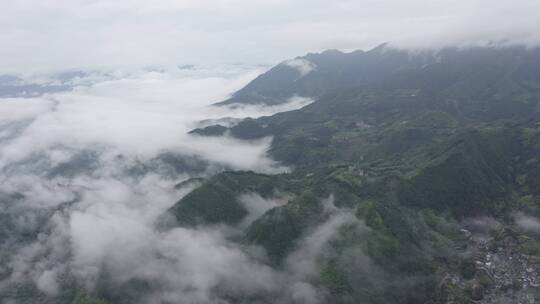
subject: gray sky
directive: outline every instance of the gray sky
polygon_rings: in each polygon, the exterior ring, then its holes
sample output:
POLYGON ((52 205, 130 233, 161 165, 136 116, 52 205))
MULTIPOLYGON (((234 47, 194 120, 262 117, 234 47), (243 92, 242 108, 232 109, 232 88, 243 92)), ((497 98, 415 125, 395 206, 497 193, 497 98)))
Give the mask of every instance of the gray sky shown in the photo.
POLYGON ((112 0, 3 0, 0 5, 0 69, 3 73, 83 67, 100 67, 203 63, 272 63, 309 52, 332 48, 347 50, 369 48, 386 41, 409 47, 429 47, 450 44, 473 44, 506 39, 517 42, 535 43, 540 41, 539 0, 299 0, 112 0))

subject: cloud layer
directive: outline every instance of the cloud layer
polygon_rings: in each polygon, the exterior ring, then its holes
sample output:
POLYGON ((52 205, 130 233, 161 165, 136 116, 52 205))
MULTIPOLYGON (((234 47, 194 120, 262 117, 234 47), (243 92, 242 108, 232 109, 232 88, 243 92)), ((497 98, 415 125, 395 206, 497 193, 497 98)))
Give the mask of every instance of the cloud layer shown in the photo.
MULTIPOLYGON (((210 119, 253 117, 301 107, 310 101, 302 98, 293 98, 289 104, 266 108, 258 106, 238 107, 233 109, 210 107, 212 103, 222 100, 253 78, 257 70, 228 67, 210 71, 202 69, 183 70, 115 72, 89 76, 72 90, 29 98, 0 98, 0 216, 3 220, 0 225, 0 297, 16 287, 29 282, 41 293, 50 296, 60 295, 66 285, 98 291, 106 276, 108 296, 114 290, 122 290, 122 296, 131 296, 130 286, 139 280, 152 283, 144 294, 133 294, 138 303, 160 303, 164 301, 179 303, 222 303, 220 292, 244 296, 259 293, 278 292, 281 288, 280 274, 249 256, 227 238, 239 227, 213 227, 202 229, 177 228, 170 230, 158 229, 166 210, 191 189, 194 184, 178 189, 174 185, 191 177, 205 177, 225 168, 272 173, 288 170, 265 155, 272 138, 255 141, 242 141, 225 136, 209 138, 187 135, 188 130, 199 125, 199 120, 210 119)), ((249 208, 251 215, 246 218, 246 225, 267 210, 285 202, 246 195, 240 198, 249 208)))
POLYGON ((38 69, 63 69, 77 67, 129 66, 136 65, 239 62, 248 63, 274 63, 312 51, 334 48, 347 50, 370 48, 385 41, 408 47, 429 47, 450 44, 472 44, 505 40, 538 44, 539 40, 537 13, 540 9, 540 2, 533 0, 494 1, 482 0, 461 1, 443 0, 434 1, 406 0, 346 0, 336 3, 320 0, 298 0, 294 1, 274 0, 255 1, 241 0, 168 0, 157 3, 138 0, 121 0, 112 2, 104 0, 58 0, 45 2, 37 0, 8 0, 2 2, 0 13, 0 44, 4 46, 0 51, 0 70, 19 72, 38 69))
MULTIPOLYGON (((254 142, 243 142, 230 138, 203 138, 187 135, 188 131, 196 126, 198 121, 211 118, 256 116, 286 109, 264 109, 255 107, 239 108, 233 110, 208 107, 210 103, 224 99, 228 93, 234 91, 254 75, 250 72, 242 73, 232 77, 196 77, 150 72, 136 76, 102 81, 89 86, 77 87, 72 91, 47 95, 37 98, 20 98, 2 99, 0 106, 0 125, 5 126, 0 134, 0 139, 5 141, 0 150, 0 168, 6 169, 15 163, 23 161, 38 154, 46 154, 51 165, 68 161, 73 155, 65 150, 98 150, 105 153, 101 154, 101 160, 105 162, 115 161, 115 157, 121 156, 133 160, 146 160, 168 151, 189 155, 208 161, 241 169, 251 169, 272 170, 273 163, 264 156, 269 140, 254 142)), ((303 104, 296 101, 291 106, 295 107, 303 104)))

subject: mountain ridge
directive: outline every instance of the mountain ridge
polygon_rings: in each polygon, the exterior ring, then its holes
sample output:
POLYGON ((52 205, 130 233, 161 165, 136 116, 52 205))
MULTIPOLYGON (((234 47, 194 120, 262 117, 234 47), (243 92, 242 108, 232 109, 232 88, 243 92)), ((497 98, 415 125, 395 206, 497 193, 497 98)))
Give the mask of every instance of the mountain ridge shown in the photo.
POLYGON ((448 47, 438 50, 427 50, 416 52, 403 49, 391 48, 386 44, 382 44, 377 47, 368 51, 355 51, 348 53, 330 50, 320 53, 312 53, 282 62, 256 78, 225 101, 217 103, 217 105, 250 104, 261 104, 272 105, 286 102, 290 98, 296 95, 316 99, 333 90, 362 85, 378 84, 393 78, 398 78, 400 70, 414 70, 418 71, 431 65, 436 65, 444 61, 459 61, 472 63, 490 60, 517 60, 519 56, 528 56, 540 53, 540 48, 530 48, 518 45, 494 47, 474 47, 462 49, 448 47), (311 64, 313 69, 303 75, 299 69, 311 64), (494 58, 497 56, 506 56, 507 58, 494 58), (296 62, 295 66, 290 64, 296 62))
MULTIPOLYGON (((320 199, 331 196, 337 207, 349 210, 369 228, 369 233, 348 232, 345 226, 334 244, 338 253, 320 260, 322 271, 313 279, 320 288, 330 291, 326 300, 335 303, 438 303, 479 301, 483 303, 519 303, 532 298, 539 288, 526 284, 521 287, 493 277, 492 272, 511 271, 510 257, 497 252, 504 247, 529 268, 539 256, 523 249, 538 246, 538 236, 516 231, 505 246, 499 236, 508 230, 520 231, 514 219, 517 213, 540 217, 540 199, 536 189, 540 171, 536 156, 540 151, 540 48, 528 49, 522 46, 502 48, 444 49, 440 59, 431 56, 428 66, 418 57, 412 66, 402 66, 402 53, 381 55, 384 46, 376 51, 354 54, 361 57, 367 55, 391 62, 382 65, 375 77, 360 84, 332 88, 319 96, 311 95, 316 101, 300 109, 255 119, 246 119, 231 127, 192 130, 192 134, 200 136, 232 136, 246 141, 271 136, 273 140, 269 153, 273 158, 295 168, 292 173, 281 175, 270 184, 292 197, 287 204, 268 210, 244 231, 243 244, 262 246, 269 255, 271 264, 285 263, 298 244, 300 236, 325 223, 320 199), (496 219, 504 230, 494 229, 487 233, 491 249, 483 248, 474 227, 464 223, 487 217, 496 219), (373 262, 371 277, 360 268, 346 263, 340 256, 356 247, 373 262), (485 256, 497 256, 503 261, 489 269, 471 252, 482 251, 485 256), (507 290, 512 290, 514 297, 509 299, 507 290)), ((280 64, 238 92, 245 98, 257 96, 243 93, 263 84, 268 73, 282 76, 284 67, 280 64)), ((311 70, 301 81, 321 81, 314 76, 321 71, 311 70)), ((538 272, 532 272, 524 280, 539 281, 538 272)), ((274 96, 258 100, 270 105, 277 101, 274 96)), ((254 100, 234 98, 228 101, 249 104, 254 100)), ((289 74, 283 92, 300 92, 291 90, 289 74)), ((310 54, 302 58, 317 58, 323 54, 310 54)), ((340 57, 344 54, 331 51, 330 56, 340 57)), ((271 87, 259 92, 274 92, 271 87)), ((198 199, 190 196, 190 205, 198 199)), ((523 280, 517 275, 510 280, 523 280)), ((187 203, 180 199, 177 206, 187 203)))

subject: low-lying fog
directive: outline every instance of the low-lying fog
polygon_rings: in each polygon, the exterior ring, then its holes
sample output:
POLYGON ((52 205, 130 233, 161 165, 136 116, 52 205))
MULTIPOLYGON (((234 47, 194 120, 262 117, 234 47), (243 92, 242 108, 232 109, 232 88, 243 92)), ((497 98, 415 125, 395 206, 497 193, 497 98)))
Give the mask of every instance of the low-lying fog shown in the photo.
MULTIPOLYGON (((0 293, 20 284, 32 284, 45 294, 54 296, 60 293, 63 286, 74 285, 91 290, 106 278, 111 289, 136 280, 151 282, 147 296, 139 301, 146 303, 170 301, 183 303, 202 302, 221 302, 214 292, 218 286, 231 294, 247 294, 280 291, 284 296, 311 302, 316 301, 318 293, 305 282, 301 273, 278 272, 256 261, 226 239, 232 227, 193 229, 176 228, 165 232, 156 229, 156 221, 190 189, 175 189, 174 185, 193 176, 207 176, 224 169, 253 170, 259 172, 276 173, 288 170, 265 155, 272 138, 250 142, 224 137, 207 138, 188 135, 188 131, 200 125, 199 121, 209 119, 255 117, 304 106, 309 100, 296 98, 286 105, 275 107, 216 108, 209 105, 220 101, 255 77, 261 71, 236 67, 221 69, 199 69, 117 72, 81 74, 62 82, 70 89, 22 97, 0 98, 0 289, 0 293)), ((351 221, 334 209, 325 232, 317 232, 310 238, 329 239, 336 222, 351 221)), ((278 203, 252 195, 257 212, 273 207, 278 203)), ((292 257, 301 260, 307 249, 301 248, 292 257)), ((43 81, 44 87, 55 84, 54 77, 43 81)))

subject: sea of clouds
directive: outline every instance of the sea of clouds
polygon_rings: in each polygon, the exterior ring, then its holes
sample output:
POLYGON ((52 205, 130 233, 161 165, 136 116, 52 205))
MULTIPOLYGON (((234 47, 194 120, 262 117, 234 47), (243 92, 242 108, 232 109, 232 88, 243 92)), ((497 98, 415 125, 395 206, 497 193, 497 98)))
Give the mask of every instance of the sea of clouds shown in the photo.
MULTIPOLYGON (((317 253, 334 237, 340 225, 356 221, 353 217, 333 207, 328 209, 328 222, 311 232, 287 260, 285 269, 275 270, 263 262, 264 256, 259 249, 247 250, 230 241, 230 237, 269 209, 287 203, 283 198, 267 199, 248 193, 239 198, 250 213, 239 227, 220 227, 159 229, 159 222, 169 208, 197 185, 192 183, 180 188, 175 185, 192 177, 206 177, 225 169, 248 170, 265 173, 280 173, 289 169, 272 160, 266 154, 272 139, 242 141, 229 137, 204 137, 189 135, 188 131, 201 125, 201 121, 224 121, 229 124, 240 118, 267 115, 304 106, 309 100, 297 97, 287 104, 273 107, 253 106, 228 108, 210 106, 225 99, 257 75, 259 70, 235 66, 226 68, 152 69, 83 73, 66 80, 55 80, 54 76, 25 76, 28 82, 41 81, 43 86, 61 84, 66 90, 0 99, 0 297, 7 303, 18 303, 13 291, 23 285, 46 297, 59 296, 68 287, 116 296, 129 302, 148 303, 225 303, 233 296, 251 297, 272 294, 285 302, 314 303, 321 301, 323 294, 308 282, 315 272, 317 253), (131 290, 139 282, 146 282, 144 295, 129 300, 131 290)), ((332 205, 331 198, 325 204, 332 205)))

